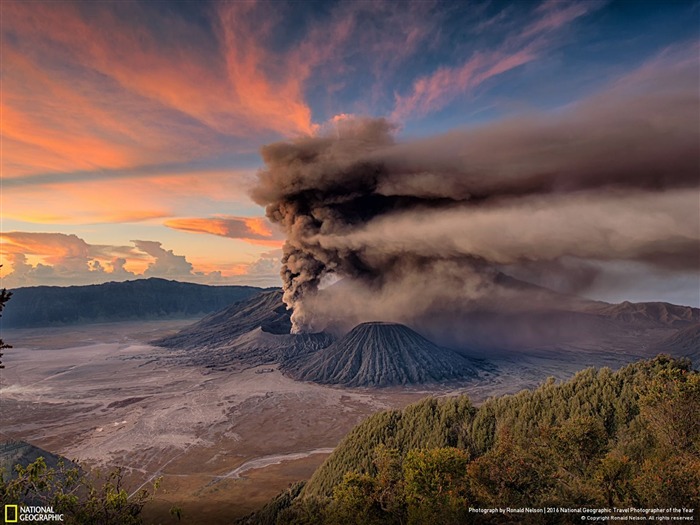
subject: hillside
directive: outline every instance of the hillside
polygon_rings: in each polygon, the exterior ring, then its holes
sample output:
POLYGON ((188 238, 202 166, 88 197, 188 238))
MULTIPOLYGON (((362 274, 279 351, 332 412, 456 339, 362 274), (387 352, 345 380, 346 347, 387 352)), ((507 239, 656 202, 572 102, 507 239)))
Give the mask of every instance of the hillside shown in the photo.
POLYGON ((291 329, 290 317, 282 300, 282 293, 278 290, 269 290, 252 296, 224 308, 183 329, 176 334, 153 342, 156 345, 174 349, 180 349, 225 347, 231 344, 236 338, 257 328, 261 328, 264 332, 274 334, 289 334, 291 329))
POLYGON ((330 345, 334 339, 331 335, 325 333, 309 334, 290 334, 291 325, 289 313, 281 300, 281 292, 276 290, 266 291, 216 312, 170 336, 153 341, 153 345, 184 351, 179 360, 188 364, 202 366, 215 369, 242 369, 255 366, 275 364, 317 351, 330 345))
POLYGON ((185 342, 177 347, 184 351, 178 356, 178 361, 190 365, 196 365, 219 370, 239 370, 262 365, 272 365, 315 352, 330 345, 333 341, 333 337, 325 333, 303 334, 273 334, 265 331, 260 326, 250 331, 225 342, 187 347, 185 342))
POLYGON ((608 369, 587 369, 561 385, 549 380, 536 390, 492 399, 476 409, 465 396, 443 399, 430 398, 409 407, 375 414, 353 429, 306 484, 298 497, 288 491, 259 512, 240 521, 247 524, 284 524, 515 523, 581 523, 582 513, 551 516, 549 520, 516 512, 474 517, 467 508, 524 507, 653 508, 675 506, 698 509, 700 502, 700 423, 696 417, 700 409, 700 373, 691 369, 687 361, 661 357, 635 363, 615 372, 608 369))
MULTIPOLYGON (((588 366, 593 362, 629 362, 665 351, 676 357, 693 355, 687 348, 696 343, 691 334, 682 334, 700 320, 700 309, 661 303, 623 303, 616 305, 568 297, 564 309, 484 311, 442 311, 439 306, 427 317, 402 328, 396 323, 360 325, 364 334, 334 326, 331 333, 290 335, 290 315, 278 290, 268 290, 214 313, 171 336, 157 340, 153 344, 186 353, 181 358, 187 362, 213 368, 245 368, 258 365, 280 363, 281 370, 289 376, 300 380, 347 386, 385 386, 434 382, 475 376, 485 362, 472 359, 477 356, 493 362, 501 357, 566 353, 568 362, 588 366), (672 339, 676 335, 689 339, 683 346, 672 342, 664 347, 664 341, 672 339), (330 348, 336 337, 341 338, 330 348)), ((553 293, 537 288, 539 294, 550 299, 553 293)), ((512 279, 510 286, 531 286, 512 279)))
POLYGON ((259 293, 263 289, 247 286, 210 286, 152 278, 121 282, 113 282, 96 285, 63 287, 43 286, 19 288, 12 290, 12 296, 3 313, 2 324, 4 328, 22 328, 83 323, 194 317, 219 310, 232 303, 259 293))
POLYGON ((655 351, 659 352, 668 353, 672 352, 676 355, 687 357, 692 360, 696 367, 700 366, 700 322, 686 327, 676 332, 672 335, 656 344, 655 351))
POLYGON ((590 312, 618 321, 648 328, 649 324, 678 328, 682 328, 692 324, 700 322, 700 309, 661 302, 654 302, 632 303, 627 301, 617 304, 610 304, 592 305, 587 308, 590 312))
POLYGON ((371 322, 358 325, 337 342, 317 352, 284 362, 280 368, 284 373, 298 380, 347 386, 382 386, 415 384, 478 377, 477 363, 448 349, 439 347, 404 325, 392 323, 371 322))

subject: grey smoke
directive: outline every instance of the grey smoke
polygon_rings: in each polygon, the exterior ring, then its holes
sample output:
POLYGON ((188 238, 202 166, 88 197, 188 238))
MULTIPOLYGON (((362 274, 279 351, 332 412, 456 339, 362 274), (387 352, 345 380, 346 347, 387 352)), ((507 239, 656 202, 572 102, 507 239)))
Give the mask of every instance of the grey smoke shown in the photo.
MULTIPOLYGON (((512 275, 543 272, 556 266, 559 281, 571 276, 571 291, 584 288, 595 280, 595 268, 605 261, 634 261, 667 271, 697 271, 700 249, 698 176, 700 156, 698 77, 694 60, 649 66, 578 106, 556 113, 529 115, 477 128, 404 143, 394 140, 394 127, 384 119, 359 119, 341 122, 332 136, 309 137, 268 145, 261 152, 266 165, 251 196, 266 208, 268 219, 281 225, 287 237, 282 262, 284 301, 292 309, 294 330, 319 329, 329 322, 329 310, 356 320, 383 320, 403 322, 417 311, 469 298, 477 304, 500 301, 509 294, 498 283, 499 270, 509 270, 512 275), (319 285, 330 273, 346 280, 346 284, 318 294, 319 285)), ((519 303, 507 301, 514 309, 519 303)))

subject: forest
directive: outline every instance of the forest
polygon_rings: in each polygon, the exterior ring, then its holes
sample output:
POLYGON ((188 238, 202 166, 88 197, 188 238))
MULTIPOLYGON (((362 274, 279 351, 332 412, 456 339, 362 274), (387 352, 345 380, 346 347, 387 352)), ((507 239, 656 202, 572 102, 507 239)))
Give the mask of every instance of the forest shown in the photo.
POLYGON ((673 359, 664 355, 617 370, 588 368, 562 384, 551 378, 535 390, 492 399, 475 408, 466 396, 426 399, 404 409, 376 413, 352 430, 310 480, 294 484, 259 511, 238 522, 246 524, 344 524, 581 523, 581 514, 530 515, 519 513, 480 514, 473 509, 500 508, 693 508, 697 520, 700 492, 700 375, 686 359, 673 359))

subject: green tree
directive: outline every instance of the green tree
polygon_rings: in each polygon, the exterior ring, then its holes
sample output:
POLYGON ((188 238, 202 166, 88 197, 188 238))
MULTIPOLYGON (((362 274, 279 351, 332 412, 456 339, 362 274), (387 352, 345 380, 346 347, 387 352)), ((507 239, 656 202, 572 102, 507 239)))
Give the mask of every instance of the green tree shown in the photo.
POLYGON ((668 450, 700 456, 700 386, 700 374, 691 371, 687 362, 685 367, 668 368, 661 371, 651 380, 645 384, 640 397, 640 415, 643 422, 651 431, 655 438, 668 450))
POLYGON ((351 472, 347 472, 339 486, 335 487, 333 494, 333 503, 329 519, 330 523, 366 525, 387 523, 385 513, 382 509, 378 497, 380 490, 378 479, 370 475, 351 472))
POLYGON ((608 437, 603 422, 592 416, 578 416, 565 421, 556 429, 553 441, 555 449, 559 456, 560 461, 567 471, 576 475, 583 476, 591 466, 595 465, 597 460, 605 453, 608 442, 608 437))
POLYGON ((482 506, 539 506, 558 481, 555 468, 547 451, 530 450, 518 441, 509 430, 503 429, 498 433, 495 446, 482 456, 473 461, 469 466, 469 473, 474 493, 482 506))
POLYGON ((658 457, 645 460, 640 471, 633 481, 634 490, 638 495, 640 504, 651 507, 666 507, 670 506, 692 508, 696 509, 696 518, 700 517, 697 509, 700 509, 700 460, 686 457, 677 458, 669 457, 662 459, 658 457))
POLYGON ((615 453, 608 453, 600 462, 594 474, 593 479, 600 489, 604 499, 608 507, 621 506, 634 491, 632 484, 632 479, 634 470, 632 462, 627 456, 615 453))
POLYGON ((149 488, 143 488, 130 496, 124 486, 124 477, 122 469, 116 469, 110 472, 103 478, 98 473, 93 477, 78 467, 68 467, 64 464, 59 464, 57 468, 49 468, 42 456, 26 467, 16 466, 16 476, 7 481, 0 480, 0 501, 3 505, 21 502, 44 506, 52 506, 55 512, 63 514, 66 522, 81 525, 138 525, 142 523, 141 512, 145 504, 152 499, 161 480, 154 481, 149 488))
POLYGON ((374 451, 374 459, 373 463, 376 470, 377 490, 376 499, 383 512, 392 516, 392 521, 403 522, 405 517, 405 507, 404 484, 402 468, 402 459, 398 450, 393 448, 388 447, 381 443, 374 451))
MULTIPOLYGON (((5 289, 0 290, 0 316, 3 309, 5 305, 10 298, 12 293, 5 289)), ((0 369, 4 368, 4 366, 1 359, 3 355, 2 350, 6 349, 11 348, 11 345, 6 344, 1 338, 0 340, 0 369)))
POLYGON ((408 453, 403 463, 404 486, 410 524, 419 524, 431 522, 446 524, 464 523, 467 516, 466 512, 470 498, 467 467, 469 462, 469 456, 464 450, 448 447, 431 449, 413 450, 408 453))

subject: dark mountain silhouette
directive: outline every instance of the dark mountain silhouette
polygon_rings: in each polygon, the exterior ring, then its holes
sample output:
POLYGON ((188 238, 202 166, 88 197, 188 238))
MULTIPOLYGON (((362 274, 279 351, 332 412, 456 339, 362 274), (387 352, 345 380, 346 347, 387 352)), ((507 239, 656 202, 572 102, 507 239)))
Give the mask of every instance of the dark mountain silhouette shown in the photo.
POLYGON ((247 286, 210 286, 152 278, 121 282, 113 282, 96 285, 63 287, 43 286, 19 288, 12 290, 12 298, 3 313, 2 324, 5 328, 21 328, 83 323, 195 317, 219 310, 232 303, 259 293, 263 289, 247 286))
POLYGON ((479 370, 479 361, 471 360, 448 349, 437 346, 405 325, 379 322, 361 323, 335 343, 317 352, 305 354, 282 363, 281 368, 287 375, 299 380, 347 386, 384 386, 426 383, 477 377, 479 370))

